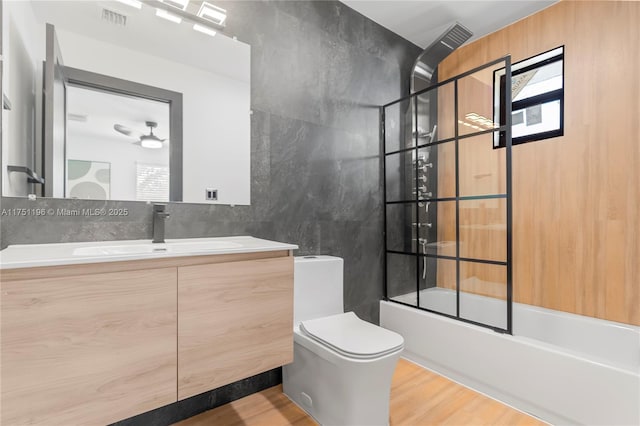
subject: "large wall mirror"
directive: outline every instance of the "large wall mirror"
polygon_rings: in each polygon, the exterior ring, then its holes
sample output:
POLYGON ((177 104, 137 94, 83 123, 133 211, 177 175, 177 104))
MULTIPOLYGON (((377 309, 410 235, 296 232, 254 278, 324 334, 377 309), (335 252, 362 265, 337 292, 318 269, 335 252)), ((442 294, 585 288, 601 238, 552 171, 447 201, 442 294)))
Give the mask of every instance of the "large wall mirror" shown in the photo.
POLYGON ((2 2, 3 91, 2 150, 2 195, 20 197, 32 194, 45 197, 106 200, 167 201, 245 205, 250 204, 250 46, 214 31, 214 27, 194 29, 194 23, 179 17, 190 13, 196 16, 203 2, 190 0, 181 14, 166 16, 167 2, 21 0, 2 2))

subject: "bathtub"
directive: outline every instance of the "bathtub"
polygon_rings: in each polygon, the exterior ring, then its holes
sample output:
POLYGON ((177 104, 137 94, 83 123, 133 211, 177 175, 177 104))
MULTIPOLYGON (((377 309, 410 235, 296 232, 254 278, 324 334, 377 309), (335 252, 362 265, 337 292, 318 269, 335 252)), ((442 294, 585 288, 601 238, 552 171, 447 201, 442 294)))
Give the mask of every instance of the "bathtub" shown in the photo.
MULTIPOLYGON (((516 303, 513 304, 513 336, 499 333, 487 329, 392 302, 380 301, 380 326, 400 333, 405 339, 404 357, 451 379, 553 424, 616 425, 640 425, 640 327, 633 326, 516 303)), ((503 301, 471 294, 460 294, 461 317, 503 328, 506 320, 506 307, 503 301)), ((439 288, 433 288, 420 291, 420 305, 433 310, 455 314, 455 291, 439 288)), ((415 293, 394 298, 406 303, 415 303, 415 293)))

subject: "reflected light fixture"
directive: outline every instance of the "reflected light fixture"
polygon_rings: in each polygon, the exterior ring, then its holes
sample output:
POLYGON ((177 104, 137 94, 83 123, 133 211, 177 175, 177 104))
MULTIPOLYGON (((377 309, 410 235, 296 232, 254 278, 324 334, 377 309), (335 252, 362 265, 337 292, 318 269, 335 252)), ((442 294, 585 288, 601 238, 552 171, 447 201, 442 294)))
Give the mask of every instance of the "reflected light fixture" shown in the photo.
POLYGON ((142 8, 142 3, 138 0, 115 0, 118 2, 135 8, 140 9, 142 8))
POLYGON ((203 2, 196 16, 209 21, 217 25, 222 26, 227 17, 226 10, 206 2, 203 2))
POLYGON ((149 139, 144 139, 141 141, 141 145, 143 148, 154 149, 158 149, 163 147, 163 143, 161 141, 149 139))
POLYGON ((184 11, 187 7, 189 0, 158 0, 166 4, 177 8, 184 11))
POLYGON ((182 20, 183 19, 166 11, 162 9, 156 9, 156 16, 160 17, 167 20, 178 24, 181 23, 182 20))
POLYGON ((193 29, 200 32, 208 35, 213 37, 214 36, 216 35, 216 31, 213 30, 209 28, 199 24, 194 24, 193 29))

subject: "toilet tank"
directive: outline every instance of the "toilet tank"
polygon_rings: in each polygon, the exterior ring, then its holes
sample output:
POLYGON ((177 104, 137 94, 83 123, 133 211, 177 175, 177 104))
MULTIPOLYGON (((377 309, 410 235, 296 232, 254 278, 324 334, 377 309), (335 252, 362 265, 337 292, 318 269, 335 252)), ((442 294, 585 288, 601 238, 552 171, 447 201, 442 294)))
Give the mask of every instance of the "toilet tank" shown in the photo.
POLYGON ((343 299, 343 259, 338 257, 320 256, 294 257, 294 325, 302 321, 342 313, 344 312, 343 299))

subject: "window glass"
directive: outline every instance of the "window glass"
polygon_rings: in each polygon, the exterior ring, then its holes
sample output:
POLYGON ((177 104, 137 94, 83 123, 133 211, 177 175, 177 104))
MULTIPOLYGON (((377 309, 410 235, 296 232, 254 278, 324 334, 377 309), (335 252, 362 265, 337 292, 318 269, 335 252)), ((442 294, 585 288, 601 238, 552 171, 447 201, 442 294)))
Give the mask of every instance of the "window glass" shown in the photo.
POLYGON ((563 62, 560 60, 544 66, 530 70, 512 77, 512 101, 514 102, 559 89, 563 89, 563 62))
POLYGON ((512 138, 517 138, 538 133, 547 132, 560 129, 560 100, 553 101, 530 106, 526 108, 513 112, 514 118, 512 122, 512 138))
MULTIPOLYGON (((513 63, 511 92, 512 98, 512 144, 516 144, 555 137, 563 135, 564 73, 563 67, 564 47, 560 47, 514 64, 513 63)), ((506 82, 504 69, 494 72, 494 120, 504 126, 505 122, 506 107, 504 103, 506 82)), ((494 147, 502 147, 506 145, 505 132, 502 131, 494 136, 494 147)))

